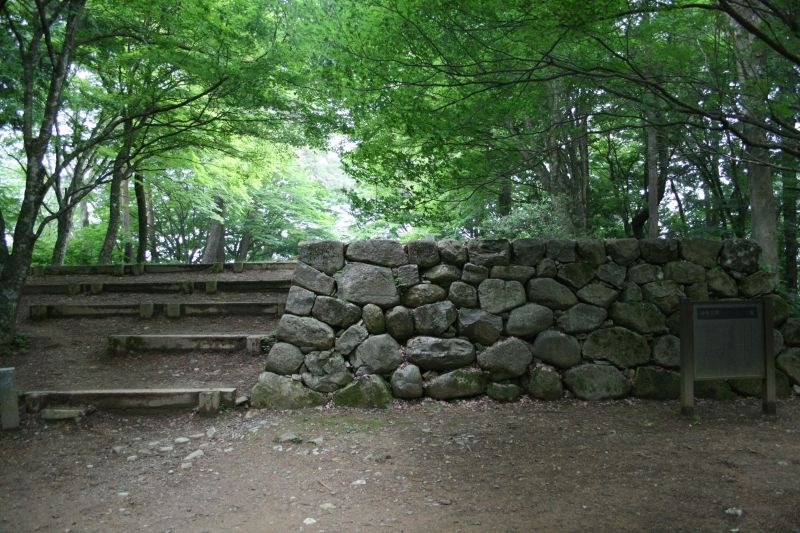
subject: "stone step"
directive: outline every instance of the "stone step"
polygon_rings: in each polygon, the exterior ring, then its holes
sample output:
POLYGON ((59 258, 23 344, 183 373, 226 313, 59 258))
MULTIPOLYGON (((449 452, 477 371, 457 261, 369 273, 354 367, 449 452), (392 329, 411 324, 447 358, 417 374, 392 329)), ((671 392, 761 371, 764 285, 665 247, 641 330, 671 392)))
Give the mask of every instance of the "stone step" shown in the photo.
POLYGON ((208 294, 219 292, 264 292, 287 293, 291 285, 292 271, 286 271, 286 274, 267 280, 222 280, 202 281, 128 282, 110 283, 106 282, 98 283, 47 283, 29 284, 24 287, 23 293, 27 295, 68 295, 114 293, 183 293, 204 292, 208 294))
POLYGON ((35 266, 31 268, 31 276, 87 275, 108 275, 117 276, 168 273, 211 273, 230 272, 239 273, 247 271, 293 270, 297 263, 291 262, 253 262, 249 263, 178 264, 147 264, 83 265, 51 266, 35 266))
POLYGON ((20 396, 23 404, 28 412, 37 413, 51 406, 56 406, 60 408, 72 406, 91 406, 98 409, 114 410, 135 409, 162 409, 195 408, 199 406, 201 396, 219 395, 220 405, 234 406, 236 395, 236 388, 218 387, 214 388, 141 389, 109 389, 58 391, 48 390, 23 392, 20 396))
POLYGON ((179 318, 183 316, 215 316, 236 315, 278 317, 283 314, 285 306, 285 298, 276 297, 274 301, 262 302, 211 302, 177 303, 80 304, 35 304, 30 306, 29 317, 33 320, 41 320, 55 318, 100 318, 126 316, 130 317, 151 318, 155 316, 166 316, 170 318, 179 318))
POLYGON ((131 352, 155 351, 164 352, 199 351, 245 351, 249 353, 261 353, 261 341, 267 334, 252 335, 244 334, 215 334, 201 335, 183 334, 179 335, 165 334, 149 334, 147 335, 112 335, 108 337, 108 345, 109 353, 116 355, 124 355, 131 352))

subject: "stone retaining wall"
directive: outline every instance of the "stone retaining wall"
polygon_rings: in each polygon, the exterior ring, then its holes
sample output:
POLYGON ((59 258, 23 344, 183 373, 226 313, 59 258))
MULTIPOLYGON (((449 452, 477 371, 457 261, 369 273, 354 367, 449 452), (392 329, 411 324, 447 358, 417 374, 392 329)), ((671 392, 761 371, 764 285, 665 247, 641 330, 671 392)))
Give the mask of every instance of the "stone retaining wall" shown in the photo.
MULTIPOLYGON (((524 394, 549 401, 571 395, 588 400, 633 397, 668 399, 679 397, 679 304, 682 299, 769 298, 774 310, 778 393, 787 396, 800 381, 800 318, 790 317, 788 304, 774 292, 770 277, 759 269, 759 246, 748 240, 554 240, 520 239, 516 240, 412 241, 405 245, 389 240, 303 242, 299 247, 299 259, 277 335, 251 399, 253 406, 278 408, 322 404, 332 392, 334 404, 364 406, 385 406, 392 397, 411 399, 425 396, 446 400, 486 394, 499 401, 512 401, 524 394)), ((718 398, 760 394, 758 380, 733 380, 729 382, 698 382, 697 395, 718 398)))

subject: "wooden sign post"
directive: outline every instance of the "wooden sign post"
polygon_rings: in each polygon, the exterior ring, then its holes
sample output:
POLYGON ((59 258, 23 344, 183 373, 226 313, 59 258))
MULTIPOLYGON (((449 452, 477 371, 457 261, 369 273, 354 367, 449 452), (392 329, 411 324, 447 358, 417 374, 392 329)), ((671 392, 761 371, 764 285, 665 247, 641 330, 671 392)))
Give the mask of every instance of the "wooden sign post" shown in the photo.
POLYGON ((772 313, 770 302, 764 300, 702 302, 683 300, 681 305, 681 412, 685 415, 694 415, 694 381, 707 380, 749 378, 762 379, 763 412, 769 414, 776 413, 775 363, 773 354, 772 313))

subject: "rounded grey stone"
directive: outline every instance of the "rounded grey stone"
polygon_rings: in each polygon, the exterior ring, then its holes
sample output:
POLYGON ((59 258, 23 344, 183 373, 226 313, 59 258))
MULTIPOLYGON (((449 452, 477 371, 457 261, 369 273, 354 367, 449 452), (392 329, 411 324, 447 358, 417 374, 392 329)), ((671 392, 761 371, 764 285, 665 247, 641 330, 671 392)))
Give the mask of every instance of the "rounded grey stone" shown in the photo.
POLYGON ((553 325, 553 312, 548 308, 534 303, 530 303, 514 309, 511 313, 506 324, 506 333, 511 336, 524 337, 534 336, 553 325))
POLYGON ((422 277, 434 283, 441 284, 447 284, 461 279, 462 272, 458 266, 447 264, 440 264, 430 268, 423 272, 422 277))
POLYGON ((333 295, 336 285, 335 279, 303 263, 298 263, 295 268, 292 280, 292 285, 298 285, 306 289, 321 295, 333 295))
POLYGON ((617 299, 620 292, 598 282, 594 282, 587 285, 578 291, 577 295, 580 300, 586 303, 597 306, 607 308, 617 299))
POLYGON ((304 362, 307 372, 302 373, 302 379, 305 385, 316 391, 325 393, 332 392, 345 386, 353 380, 353 377, 346 365, 342 355, 334 351, 324 351, 322 352, 312 352, 306 355, 304 362))
POLYGON ((489 372, 493 381, 499 381, 523 375, 532 361, 531 347, 521 339, 512 337, 496 343, 479 353, 477 357, 478 364, 485 370, 489 372))
POLYGON ((588 336, 583 346, 583 353, 585 357, 592 359, 605 359, 617 366, 623 368, 641 365, 647 363, 650 358, 650 348, 645 338, 638 334, 622 327, 612 327, 594 331, 588 336))
POLYGON ((619 289, 621 289, 624 285, 627 270, 625 266, 622 266, 612 262, 610 263, 606 263, 598 267, 596 274, 597 278, 619 289))
POLYGON ((585 364, 570 369, 564 372, 563 379, 564 384, 580 399, 587 400, 600 400, 626 397, 629 390, 629 385, 624 375, 616 368, 609 365, 585 364))
POLYGON ((438 241, 437 245, 441 259, 443 262, 460 266, 467 262, 467 250, 463 242, 452 239, 445 239, 438 241))
POLYGON ((663 333, 667 331, 665 317, 654 304, 643 302, 631 302, 629 303, 617 302, 612 305, 610 314, 613 321, 616 325, 623 326, 642 334, 656 333, 663 333))
POLYGON ((451 301, 443 301, 417 307, 413 310, 414 324, 414 330, 417 335, 442 335, 454 324, 457 318, 457 311, 454 305, 451 301))
POLYGON ((395 370, 391 378, 391 386, 393 395, 398 398, 407 399, 413 399, 422 397, 424 392, 422 376, 419 367, 413 364, 408 364, 395 370))
POLYGON ((765 271, 760 271, 748 276, 739 282, 739 291, 743 298, 753 298, 771 293, 774 289, 777 281, 777 277, 765 271))
POLYGON ((508 265, 510 262, 510 246, 508 241, 501 239, 495 240, 473 239, 467 242, 467 247, 469 262, 476 265, 490 267, 497 265, 508 265))
POLYGON ((633 396, 644 399, 661 400, 670 400, 679 398, 680 394, 680 375, 672 371, 657 367, 644 366, 637 368, 633 381, 633 386, 631 392, 633 396))
POLYGON ((311 390, 289 377, 282 376, 269 372, 265 372, 260 374, 256 384, 251 391, 250 404, 252 408, 283 409, 293 409, 317 406, 326 403, 326 397, 321 393, 311 390))
POLYGON ((304 357, 300 349, 292 344, 281 342, 277 342, 272 347, 266 358, 265 370, 276 374, 285 375, 295 374, 303 363, 304 357))
POLYGON ((653 340, 652 347, 652 354, 653 362, 661 366, 672 368, 679 368, 680 364, 680 355, 681 353, 680 340, 677 336, 668 334, 657 337, 653 340))
POLYGON ((424 283, 411 287, 405 291, 402 297, 403 304, 408 307, 416 307, 437 302, 446 299, 447 295, 447 291, 438 285, 430 283, 424 283))
POLYGON ((424 384, 424 390, 426 395, 432 398, 442 400, 446 400, 476 396, 482 394, 485 390, 487 382, 483 372, 474 368, 459 368, 459 369, 443 374, 432 379, 424 384))
POLYGON ((606 249, 609 255, 615 263, 625 266, 633 263, 640 255, 639 240, 626 237, 625 239, 612 239, 606 240, 606 249))
POLYGON ((451 370, 472 364, 475 360, 475 348, 471 343, 463 339, 455 338, 446 339, 435 337, 422 336, 410 339, 407 344, 406 350, 409 361, 417 365, 424 370, 451 370))
POLYGON ((448 299, 454 303, 458 308, 475 308, 478 304, 478 299, 477 290, 473 286, 463 282, 457 281, 450 284, 448 295, 448 299))
POLYGON ((534 357, 546 363, 562 368, 568 368, 577 365, 581 360, 581 350, 579 342, 573 337, 558 331, 551 330, 542 332, 536 337, 531 350, 534 357))
POLYGON ((683 239, 679 244, 680 254, 681 258, 708 268, 714 267, 717 263, 717 259, 722 246, 722 242, 718 240, 706 239, 683 239))
POLYGON ((641 258, 648 263, 661 264, 678 259, 678 242, 674 239, 648 239, 639 240, 641 258))
POLYGON ((318 296, 313 306, 311 314, 315 318, 335 327, 342 328, 346 328, 354 324, 360 320, 362 312, 360 307, 354 304, 336 298, 324 296, 318 296))
POLYGON ((489 277, 489 269, 486 267, 468 263, 464 265, 462 273, 462 281, 476 286, 489 277))
POLYGON ((384 333, 386 331, 384 314, 379 306, 372 304, 366 304, 362 310, 362 318, 364 325, 369 333, 375 335, 384 333))
POLYGON ((335 347, 336 351, 345 355, 349 355, 357 346, 367 338, 369 334, 367 330, 363 325, 355 324, 346 329, 335 341, 335 347))
POLYGON ((458 313, 458 329, 459 333, 474 342, 486 346, 491 345, 499 339, 503 329, 503 322, 501 317, 491 314, 479 309, 471 309, 461 308, 458 313))
POLYGON ((556 278, 574 290, 578 290, 590 282, 595 277, 595 267, 589 263, 581 262, 575 262, 571 263, 559 265, 556 278))
POLYGON ((569 309, 560 316, 557 321, 558 327, 567 333, 577 333, 593 331, 601 326, 606 318, 607 312, 605 308, 579 303, 569 309))
POLYGON ((718 296, 725 298, 730 298, 738 296, 738 288, 734 279, 730 276, 720 267, 715 267, 707 272, 706 277, 707 284, 710 291, 718 296))
POLYGON ((415 264, 409 264, 391 269, 397 286, 406 289, 412 287, 420 283, 419 267, 415 264))
POLYGON ((506 281, 494 279, 487 279, 480 283, 478 290, 479 300, 481 308, 490 313, 497 314, 509 311, 524 304, 526 300, 525 290, 522 284, 516 281, 506 281))
POLYGON ((670 314, 678 309, 682 300, 686 298, 686 296, 682 286, 675 281, 667 280, 644 284, 642 287, 642 293, 644 301, 652 303, 656 305, 663 314, 670 314))
POLYGON ((486 394, 492 399, 499 402, 516 402, 521 396, 523 391, 522 387, 513 383, 500 383, 492 382, 487 385, 486 394))
POLYGON ((317 241, 303 241, 298 244, 298 260, 326 274, 331 275, 342 268, 345 264, 344 253, 344 243, 332 240, 321 240, 317 241))
POLYGON ((597 266, 604 264, 607 260, 607 256, 604 242, 599 239, 578 240, 576 244, 578 258, 597 266))
POLYGON ((402 342, 412 337, 414 333, 414 326, 413 315, 410 309, 402 306, 397 306, 386 312, 385 317, 386 331, 394 338, 400 342, 402 342))
POLYGON ((533 267, 520 265, 500 265, 492 267, 490 277, 492 278, 517 281, 523 284, 525 283, 535 275, 535 268, 533 267))
POLYGON ((440 263, 440 253, 436 242, 432 240, 413 240, 405 244, 409 262, 418 265, 423 268, 431 267, 440 263))
POLYGON ((800 384, 800 348, 790 348, 785 350, 777 357, 776 362, 777 367, 790 377, 796 384, 800 384))
POLYGON ((535 267, 542 258, 544 258, 546 250, 546 241, 540 239, 524 238, 513 240, 511 244, 512 248, 512 263, 526 266, 535 267))
POLYGON ((718 257, 719 264, 728 270, 739 272, 747 274, 756 272, 759 268, 758 263, 761 251, 759 245, 753 241, 742 239, 733 239, 723 241, 722 248, 718 257))
POLYGON ((292 285, 289 290, 285 307, 285 312, 299 316, 307 316, 311 313, 316 297, 315 293, 296 285, 292 285))
POLYGON ((665 279, 674 281, 683 284, 690 284, 706 281, 706 274, 705 270, 702 266, 686 261, 674 261, 664 265, 664 275, 665 279))
POLYGON ((568 263, 576 260, 576 244, 574 240, 560 239, 551 239, 546 242, 546 256, 549 258, 561 263, 568 263))
POLYGON ((578 300, 574 293, 566 286, 550 278, 537 278, 529 281, 527 285, 527 297, 529 301, 548 307, 552 309, 561 310, 567 309, 576 304, 578 300))
POLYGON ((536 269, 536 275, 540 278, 552 278, 556 276, 557 272, 557 267, 556 262, 552 259, 548 258, 544 258, 537 264, 536 269))
POLYGON ((563 398, 563 387, 560 375, 557 370, 549 366, 539 364, 532 368, 527 377, 523 380, 523 384, 527 392, 531 397, 542 400, 557 400, 563 398))
POLYGON ((298 347, 305 353, 316 350, 326 350, 332 348, 334 343, 334 333, 332 328, 328 325, 316 319, 309 317, 298 317, 293 315, 285 314, 281 318, 276 336, 281 341, 292 344, 298 347))
POLYGON ((332 396, 332 400, 335 405, 345 407, 368 408, 386 408, 392 402, 392 396, 388 385, 379 375, 364 375, 349 385, 336 391, 332 396))
POLYGON ((401 364, 402 360, 400 349, 400 345, 389 334, 383 334, 369 337, 356 348, 355 352, 355 356, 352 362, 354 367, 358 368, 362 373, 371 374, 388 374, 392 372, 401 364))
POLYGON ((348 261, 373 264, 388 267, 397 267, 408 263, 408 257, 402 246, 398 241, 382 239, 372 239, 368 240, 357 241, 349 244, 346 249, 345 256, 348 261))
POLYGON ((664 278, 661 267, 647 263, 642 263, 629 267, 627 274, 627 280, 640 285, 661 280, 664 278))
POLYGON ((358 305, 373 304, 383 307, 390 307, 399 304, 399 294, 390 268, 359 263, 349 263, 344 267, 340 281, 341 296, 345 299, 358 305))

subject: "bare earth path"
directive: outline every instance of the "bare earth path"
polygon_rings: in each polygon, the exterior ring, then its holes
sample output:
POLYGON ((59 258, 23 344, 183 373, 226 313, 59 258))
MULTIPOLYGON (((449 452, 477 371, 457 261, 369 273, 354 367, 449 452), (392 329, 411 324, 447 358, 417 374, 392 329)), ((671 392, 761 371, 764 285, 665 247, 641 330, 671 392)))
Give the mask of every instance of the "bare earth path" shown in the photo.
POLYGON ((800 399, 780 401, 776 418, 761 416, 756 400, 699 403, 700 418, 691 421, 679 416, 677 403, 631 401, 588 403, 571 400, 503 405, 488 401, 397 403, 387 411, 320 409, 292 412, 230 411, 210 420, 182 414, 139 417, 97 413, 80 421, 49 424, 27 416, 20 432, 0 434, 0 532, 42 531, 276 531, 501 531, 800 531, 800 399), (204 455, 181 468, 186 455, 200 449, 204 455), (305 442, 275 442, 289 431, 305 442), (176 437, 192 437, 187 444, 174 443, 176 437), (217 432, 210 439, 206 432, 213 426, 217 432))

